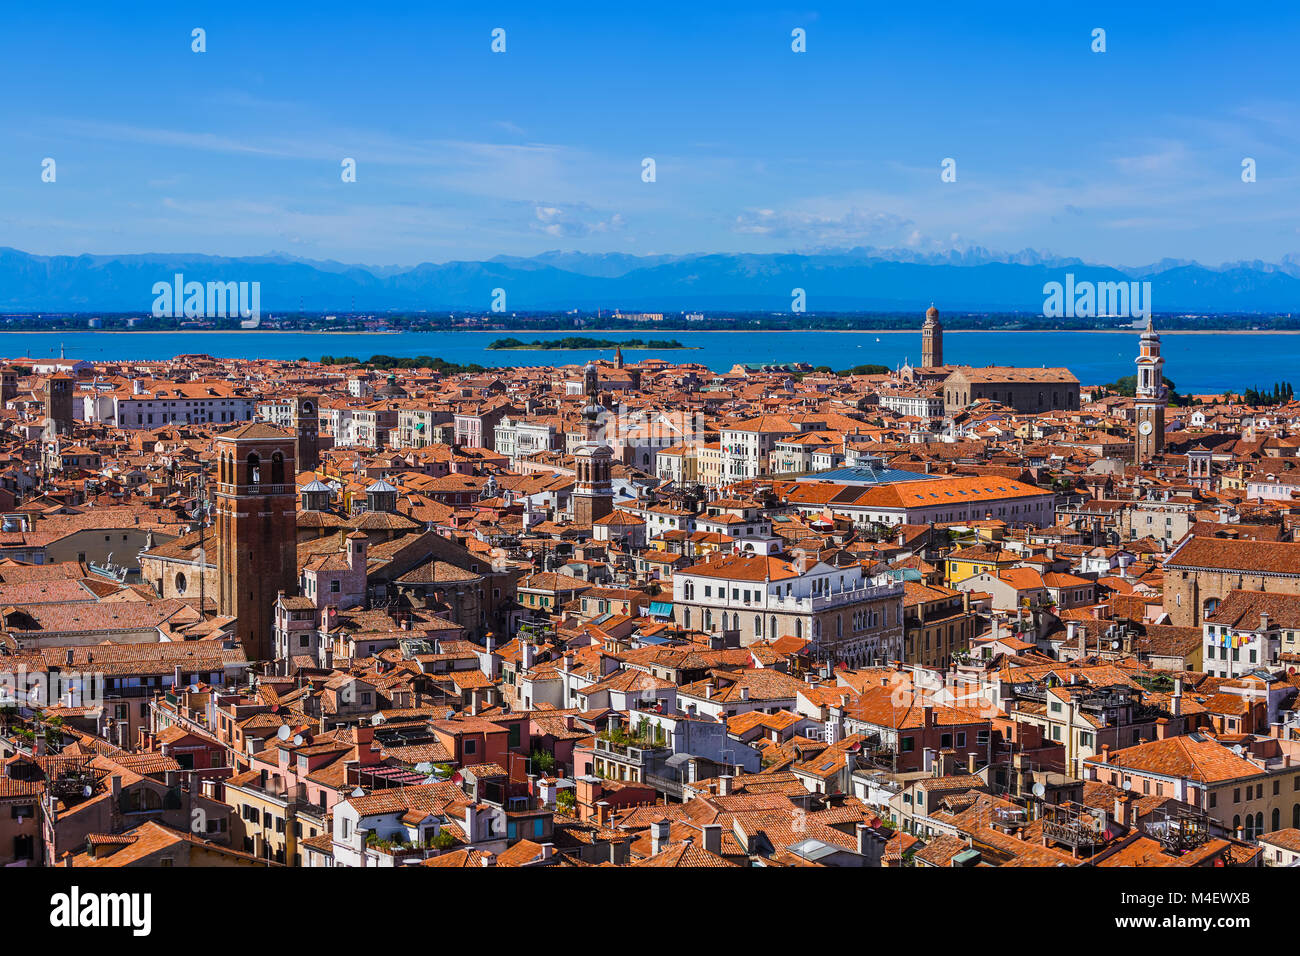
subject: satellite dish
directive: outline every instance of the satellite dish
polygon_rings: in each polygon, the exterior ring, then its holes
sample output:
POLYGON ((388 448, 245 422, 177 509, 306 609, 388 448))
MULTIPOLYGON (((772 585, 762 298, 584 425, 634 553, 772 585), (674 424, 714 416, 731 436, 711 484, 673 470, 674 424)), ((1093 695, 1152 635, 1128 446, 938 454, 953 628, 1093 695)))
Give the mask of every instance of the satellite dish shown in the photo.
POLYGON ((433 766, 428 760, 415 764, 414 771, 418 773, 427 775, 433 772, 433 766))
POLYGON ((93 787, 90 785, 86 785, 83 789, 83 794, 85 797, 89 797, 93 795, 93 787))
POLYGON ((366 794, 363 788, 357 787, 351 792, 350 797, 362 797, 366 794))
POLYGON ((1113 640, 1110 644, 1110 649, 1119 649, 1121 643, 1117 640, 1113 640))
POLYGON ((294 746, 301 746, 303 743, 303 738, 300 734, 296 734, 293 738, 293 742, 294 746))
POLYGON ((290 728, 286 725, 281 725, 277 732, 277 738, 283 741, 288 739, 290 735, 290 728))
POLYGON ((1042 782, 1038 782, 1033 786, 1032 791, 1034 795, 1040 799, 1044 798, 1046 794, 1046 787, 1042 782))

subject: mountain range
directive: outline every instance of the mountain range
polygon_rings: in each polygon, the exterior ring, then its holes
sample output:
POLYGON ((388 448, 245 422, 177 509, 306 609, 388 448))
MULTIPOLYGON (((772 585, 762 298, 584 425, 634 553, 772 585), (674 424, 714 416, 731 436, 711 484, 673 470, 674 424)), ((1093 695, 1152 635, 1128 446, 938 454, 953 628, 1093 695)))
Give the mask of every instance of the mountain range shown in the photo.
POLYGON ((935 255, 862 247, 797 254, 705 254, 638 256, 616 253, 549 252, 534 256, 382 267, 303 259, 283 254, 233 258, 193 254, 42 256, 0 247, 0 310, 14 312, 150 312, 154 282, 171 282, 178 272, 188 281, 259 281, 262 312, 490 311, 494 288, 506 290, 505 312, 580 310, 790 312, 793 289, 804 288, 808 313, 858 311, 915 312, 934 302, 947 312, 1042 312, 1045 284, 1074 273, 1076 281, 1150 281, 1155 313, 1286 313, 1300 308, 1300 261, 1290 255, 1278 263, 1240 262, 1211 267, 1187 260, 1165 260, 1139 267, 1113 267, 1025 251, 1008 254, 976 249, 935 255))

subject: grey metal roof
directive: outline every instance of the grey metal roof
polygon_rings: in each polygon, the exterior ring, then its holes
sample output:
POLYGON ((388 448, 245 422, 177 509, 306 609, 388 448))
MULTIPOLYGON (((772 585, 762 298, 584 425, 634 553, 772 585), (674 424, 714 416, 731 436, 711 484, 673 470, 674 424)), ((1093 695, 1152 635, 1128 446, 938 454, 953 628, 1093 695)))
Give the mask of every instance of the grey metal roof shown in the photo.
POLYGON ((789 850, 802 858, 810 860, 817 860, 839 852, 838 848, 830 846, 816 839, 809 838, 789 846, 789 850))
POLYGON ((843 484, 870 485, 888 483, 931 480, 937 476, 886 467, 878 468, 855 466, 843 466, 834 469, 806 474, 795 480, 801 482, 829 482, 843 484))

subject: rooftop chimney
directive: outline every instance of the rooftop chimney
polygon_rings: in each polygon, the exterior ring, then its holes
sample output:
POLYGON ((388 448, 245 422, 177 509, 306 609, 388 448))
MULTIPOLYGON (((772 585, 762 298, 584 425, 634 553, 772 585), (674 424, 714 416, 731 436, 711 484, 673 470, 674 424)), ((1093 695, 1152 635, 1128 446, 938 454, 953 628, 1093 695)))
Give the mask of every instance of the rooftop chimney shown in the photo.
POLYGON ((1128 794, 1122 793, 1116 795, 1114 802, 1114 819, 1126 829, 1132 825, 1131 808, 1128 794))
POLYGON ((855 828, 856 833, 857 851, 861 856, 874 859, 879 856, 880 848, 872 828, 866 822, 858 822, 855 828))
POLYGON ((709 852, 716 855, 721 855, 721 824, 712 823, 701 825, 702 837, 702 844, 704 849, 709 852))
POLYGON ((666 819, 653 822, 650 826, 651 846, 651 855, 658 855, 667 844, 669 840, 670 828, 670 823, 666 819))

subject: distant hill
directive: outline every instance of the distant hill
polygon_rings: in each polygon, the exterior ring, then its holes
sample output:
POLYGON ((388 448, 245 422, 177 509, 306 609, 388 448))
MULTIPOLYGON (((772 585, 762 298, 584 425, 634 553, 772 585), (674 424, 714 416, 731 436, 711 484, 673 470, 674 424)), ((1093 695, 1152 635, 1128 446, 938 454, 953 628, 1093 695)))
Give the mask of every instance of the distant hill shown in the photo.
POLYGON ((1257 262, 1211 267, 1171 259, 1140 268, 1119 268, 1041 257, 1031 251, 1001 256, 985 252, 924 256, 865 249, 799 254, 710 254, 640 257, 621 254, 547 253, 531 258, 499 257, 486 261, 456 261, 405 268, 365 266, 304 260, 285 255, 233 258, 188 254, 40 256, 0 247, 0 311, 60 311, 150 312, 153 284, 181 273, 190 281, 260 281, 263 313, 292 311, 489 310, 494 288, 506 289, 506 312, 597 308, 672 312, 681 310, 790 312, 792 288, 804 288, 809 313, 837 311, 916 311, 935 301, 945 312, 982 311, 1042 312, 1044 283, 1063 280, 1066 272, 1094 281, 1144 280, 1152 282, 1152 300, 1156 313, 1268 313, 1300 311, 1300 269, 1290 258, 1277 265, 1257 262))

